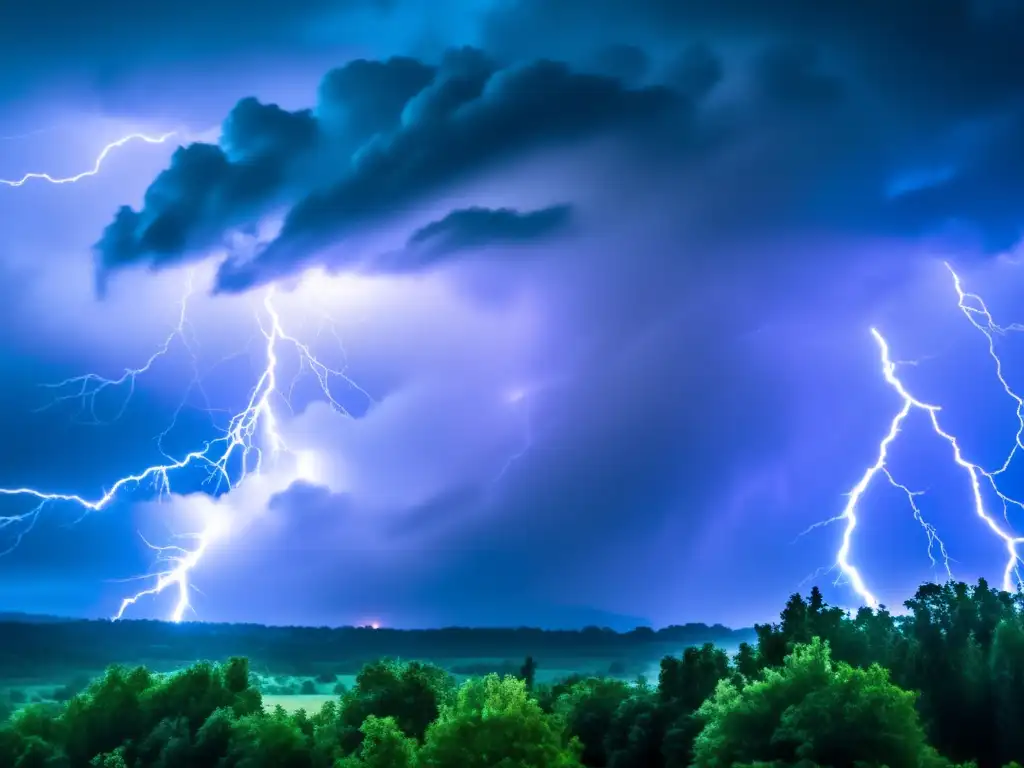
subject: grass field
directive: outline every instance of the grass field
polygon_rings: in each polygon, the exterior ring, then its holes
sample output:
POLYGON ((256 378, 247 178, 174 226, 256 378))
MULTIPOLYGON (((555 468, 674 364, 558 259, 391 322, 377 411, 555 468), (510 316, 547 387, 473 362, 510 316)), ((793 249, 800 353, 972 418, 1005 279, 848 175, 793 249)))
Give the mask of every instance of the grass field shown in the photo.
POLYGON ((317 694, 313 695, 263 695, 264 710, 270 710, 279 705, 289 712, 294 712, 304 708, 309 714, 318 711, 325 702, 338 700, 336 695, 317 694))

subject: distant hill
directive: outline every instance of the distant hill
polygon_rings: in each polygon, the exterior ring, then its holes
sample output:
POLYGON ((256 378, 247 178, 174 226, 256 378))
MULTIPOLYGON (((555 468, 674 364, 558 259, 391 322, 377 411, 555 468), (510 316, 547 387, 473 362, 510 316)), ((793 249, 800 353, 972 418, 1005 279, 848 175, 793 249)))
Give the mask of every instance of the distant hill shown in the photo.
POLYGON ((550 668, 569 660, 574 662, 620 660, 631 666, 655 661, 666 654, 679 654, 687 646, 711 643, 730 649, 755 638, 753 629, 734 630, 720 625, 689 624, 653 630, 644 626, 625 633, 593 626, 578 630, 546 630, 531 628, 450 628, 418 630, 310 627, 272 627, 250 624, 169 623, 157 621, 80 620, 25 614, 0 614, 0 676, 9 678, 45 670, 99 670, 113 663, 146 664, 155 668, 167 668, 200 660, 220 661, 232 656, 246 656, 256 665, 279 672, 306 676, 328 667, 338 673, 356 671, 365 662, 382 657, 416 658, 448 662, 481 659, 521 660, 529 654, 550 668))
POLYGON ((64 623, 75 621, 75 619, 64 617, 42 614, 35 614, 20 612, 4 612, 0 611, 0 624, 7 623, 24 623, 41 624, 64 623))

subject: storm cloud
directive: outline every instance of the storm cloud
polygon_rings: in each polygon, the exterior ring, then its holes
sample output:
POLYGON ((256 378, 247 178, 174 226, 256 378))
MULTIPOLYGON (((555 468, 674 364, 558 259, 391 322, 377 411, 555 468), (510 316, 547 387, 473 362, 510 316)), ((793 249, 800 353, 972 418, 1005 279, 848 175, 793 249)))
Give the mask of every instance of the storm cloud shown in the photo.
MULTIPOLYGON (((808 574, 832 560, 834 530, 791 543, 800 529, 838 512, 845 492, 867 464, 894 410, 867 327, 883 327, 902 360, 923 355, 907 379, 938 400, 972 452, 1006 442, 1002 392, 942 368, 935 358, 989 364, 959 313, 941 257, 964 265, 965 279, 1013 321, 1015 263, 1023 218, 1024 9, 1012 2, 943 0, 928 5, 870 0, 520 0, 508 3, 453 2, 428 25, 409 3, 294 3, 274 18, 269 7, 213 1, 194 42, 185 33, 202 16, 199 6, 105 9, 93 20, 67 13, 94 36, 71 45, 102 99, 146 115, 146 89, 122 88, 131 60, 177 87, 151 88, 154 104, 190 107, 216 89, 221 134, 161 155, 162 172, 132 172, 141 154, 115 155, 85 202, 80 185, 36 191, 10 219, 11 253, 52 253, 50 220, 70 221, 96 243, 87 266, 88 241, 77 234, 52 261, 36 259, 3 309, 35 335, 18 339, 19 403, 34 379, 69 367, 60 355, 122 371, 121 342, 157 304, 173 309, 185 271, 196 271, 194 332, 217 337, 199 354, 227 390, 252 385, 246 365, 222 374, 219 353, 261 353, 251 311, 254 290, 275 284, 282 317, 330 348, 333 335, 317 325, 321 311, 339 315, 345 372, 373 397, 351 420, 301 396, 280 420, 288 442, 318 454, 318 476, 246 503, 267 514, 253 523, 253 552, 241 538, 198 573, 214 614, 260 619, 227 584, 284 572, 297 557, 313 576, 288 573, 304 613, 277 599, 274 609, 308 621, 392 605, 394 615, 469 621, 488 612, 487 589, 516 592, 525 618, 530 604, 584 605, 661 622, 692 618, 736 622, 761 619, 808 574), (219 89, 160 61, 151 37, 159 19, 170 61, 239 72, 234 87, 219 89), (695 585, 711 583, 735 596, 721 601, 695 585), (105 292, 100 302, 92 294, 91 268, 105 292)), ((885 496, 864 516, 855 556, 898 596, 928 568, 919 550, 890 544, 889 525, 916 543, 921 537, 911 515, 885 496)), ((939 530, 957 530, 960 558, 987 576, 988 544, 969 539, 955 490, 926 499, 939 530)), ((103 446, 155 431, 179 401, 141 378, 138 422, 110 428, 103 446)), ((110 543, 134 535, 121 517, 95 518, 88 574, 113 562, 110 543)), ((931 487, 932 476, 911 455, 923 432, 909 422, 899 457, 913 487, 931 487)), ((25 81, 42 84, 70 70, 70 52, 25 81)), ((48 450, 29 447, 7 462, 19 474, 48 450)), ((31 428, 23 412, 0 423, 19 433, 31 428)), ((180 443, 209 436, 197 426, 184 426, 180 443)), ((66 445, 53 425, 35 433, 66 445)))
POLYGON ((746 2, 642 3, 630 9, 609 0, 594 7, 569 0, 542 6, 527 0, 481 15, 482 38, 493 50, 450 48, 435 64, 403 56, 378 61, 357 59, 325 75, 313 110, 292 112, 248 98, 239 103, 225 122, 220 146, 197 144, 178 151, 169 169, 153 182, 139 211, 123 207, 96 246, 101 274, 141 262, 158 267, 222 252, 230 230, 274 211, 284 217, 279 234, 254 252, 223 258, 217 289, 237 292, 315 265, 355 266, 373 256, 345 244, 412 211, 425 200, 546 147, 575 145, 607 135, 631 135, 650 152, 674 152, 682 174, 686 150, 766 153, 751 160, 749 184, 764 185, 726 215, 743 216, 753 236, 760 218, 777 222, 786 216, 822 216, 816 226, 860 227, 876 235, 917 236, 943 230, 953 220, 976 232, 986 251, 1005 249, 1015 232, 1002 203, 980 202, 978 186, 1013 192, 1021 160, 1001 149, 1020 125, 1018 48, 1008 30, 1024 27, 1024 14, 999 4, 940 2, 926 25, 906 4, 885 8, 839 1, 826 9, 799 1, 776 4, 771 15, 746 2), (605 36, 594 29, 591 53, 572 64, 546 59, 521 61, 513 56, 530 46, 516 36, 527 27, 538 54, 566 28, 570 41, 586 37, 596 17, 630 40, 602 42, 605 36), (896 177, 923 174, 936 163, 955 168, 942 181, 892 199, 885 194, 896 177), (656 121, 671 128, 653 137, 635 129, 656 121), (664 39, 669 30, 684 31, 687 43, 671 46, 664 39))
POLYGON ((573 73, 566 65, 547 61, 495 70, 478 50, 451 51, 427 82, 428 69, 404 60, 382 63, 356 62, 325 78, 317 111, 328 115, 344 113, 335 125, 326 117, 314 134, 307 113, 290 114, 252 100, 241 101, 226 122, 221 146, 194 144, 177 152, 170 167, 147 191, 142 211, 123 208, 97 245, 100 273, 137 263, 159 266, 204 253, 222 241, 229 229, 270 211, 273 206, 291 203, 277 239, 243 262, 230 259, 220 267, 219 289, 240 290, 302 270, 328 243, 341 240, 355 228, 381 223, 431 193, 527 152, 555 143, 581 141, 620 126, 665 114, 677 104, 671 91, 657 87, 629 89, 610 77, 573 73), (374 104, 364 112, 364 93, 373 93, 374 104), (305 165, 305 174, 289 173, 305 165))

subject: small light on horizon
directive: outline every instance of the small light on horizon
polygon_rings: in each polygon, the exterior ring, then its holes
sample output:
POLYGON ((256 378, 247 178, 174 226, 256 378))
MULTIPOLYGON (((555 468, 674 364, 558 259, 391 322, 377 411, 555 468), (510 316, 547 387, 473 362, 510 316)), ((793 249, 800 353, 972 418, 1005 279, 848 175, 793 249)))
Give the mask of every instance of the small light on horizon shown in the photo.
POLYGON ((373 622, 369 625, 372 629, 376 630, 380 629, 380 623, 378 622, 373 622))

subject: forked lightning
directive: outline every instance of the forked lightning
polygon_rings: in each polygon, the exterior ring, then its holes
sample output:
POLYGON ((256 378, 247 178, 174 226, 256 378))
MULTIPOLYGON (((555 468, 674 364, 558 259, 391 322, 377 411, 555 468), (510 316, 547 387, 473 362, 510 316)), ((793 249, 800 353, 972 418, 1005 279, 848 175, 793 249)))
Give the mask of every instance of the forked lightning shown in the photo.
MULTIPOLYGON (((193 466, 201 466, 209 472, 209 480, 230 489, 261 469, 265 452, 274 453, 286 450, 273 408, 275 397, 287 403, 287 395, 279 390, 279 346, 290 345, 298 355, 301 370, 312 371, 329 403, 343 415, 349 415, 332 393, 332 383, 339 379, 351 386, 356 387, 344 370, 334 368, 320 361, 308 345, 287 332, 273 302, 274 293, 271 288, 266 294, 257 320, 265 342, 265 365, 249 395, 245 407, 233 416, 221 435, 209 441, 203 448, 117 479, 106 492, 93 498, 72 494, 51 493, 32 487, 0 488, 0 496, 32 498, 37 504, 29 511, 20 515, 0 517, 0 529, 22 525, 15 539, 15 545, 33 524, 46 504, 64 502, 79 506, 86 512, 96 512, 110 505, 122 491, 149 484, 161 495, 171 493, 174 472, 193 466)), ((152 547, 170 567, 152 576, 153 584, 124 599, 114 617, 120 619, 127 609, 143 597, 156 595, 173 588, 177 590, 177 600, 169 618, 180 622, 190 607, 189 576, 214 540, 226 531, 226 521, 210 516, 202 530, 192 535, 195 545, 190 549, 179 547, 152 547)), ((126 370, 119 378, 111 379, 91 374, 61 382, 58 387, 79 387, 74 396, 82 398, 90 414, 95 416, 95 396, 107 388, 127 387, 129 398, 137 377, 148 371, 159 358, 167 354, 178 337, 191 352, 186 331, 186 294, 177 328, 142 367, 126 370)))
POLYGON ((887 464, 890 447, 899 434, 906 418, 912 411, 920 411, 926 416, 934 433, 949 445, 954 464, 962 471, 970 486, 973 513, 1004 546, 1007 558, 1002 570, 1002 589, 1013 592, 1022 582, 1021 569, 1024 538, 1015 534, 1008 520, 1011 507, 1024 511, 1024 503, 1004 493, 998 485, 999 476, 1007 471, 1018 450, 1024 449, 1024 399, 1014 391, 1004 376, 1002 362, 996 350, 995 336, 1024 329, 1022 325, 1001 326, 995 323, 984 301, 976 294, 965 292, 959 276, 947 262, 962 313, 985 338, 989 354, 993 361, 997 378, 1006 394, 1015 402, 1018 425, 1013 446, 999 467, 990 471, 967 459, 957 438, 943 428, 940 418, 940 406, 921 400, 913 395, 897 375, 899 363, 893 361, 887 341, 877 329, 872 328, 871 333, 878 346, 884 379, 901 399, 901 406, 880 443, 875 460, 848 494, 846 505, 840 515, 811 527, 837 522, 845 523, 841 543, 836 556, 836 565, 865 605, 876 608, 880 602, 867 585, 860 571, 851 561, 854 534, 858 524, 858 507, 871 482, 880 475, 907 496, 915 517, 928 535, 928 553, 935 565, 934 548, 938 546, 947 576, 952 577, 948 552, 933 526, 925 521, 916 500, 917 494, 898 482, 891 473, 887 464), (993 514, 985 500, 988 491, 1002 508, 1002 515, 993 514))

